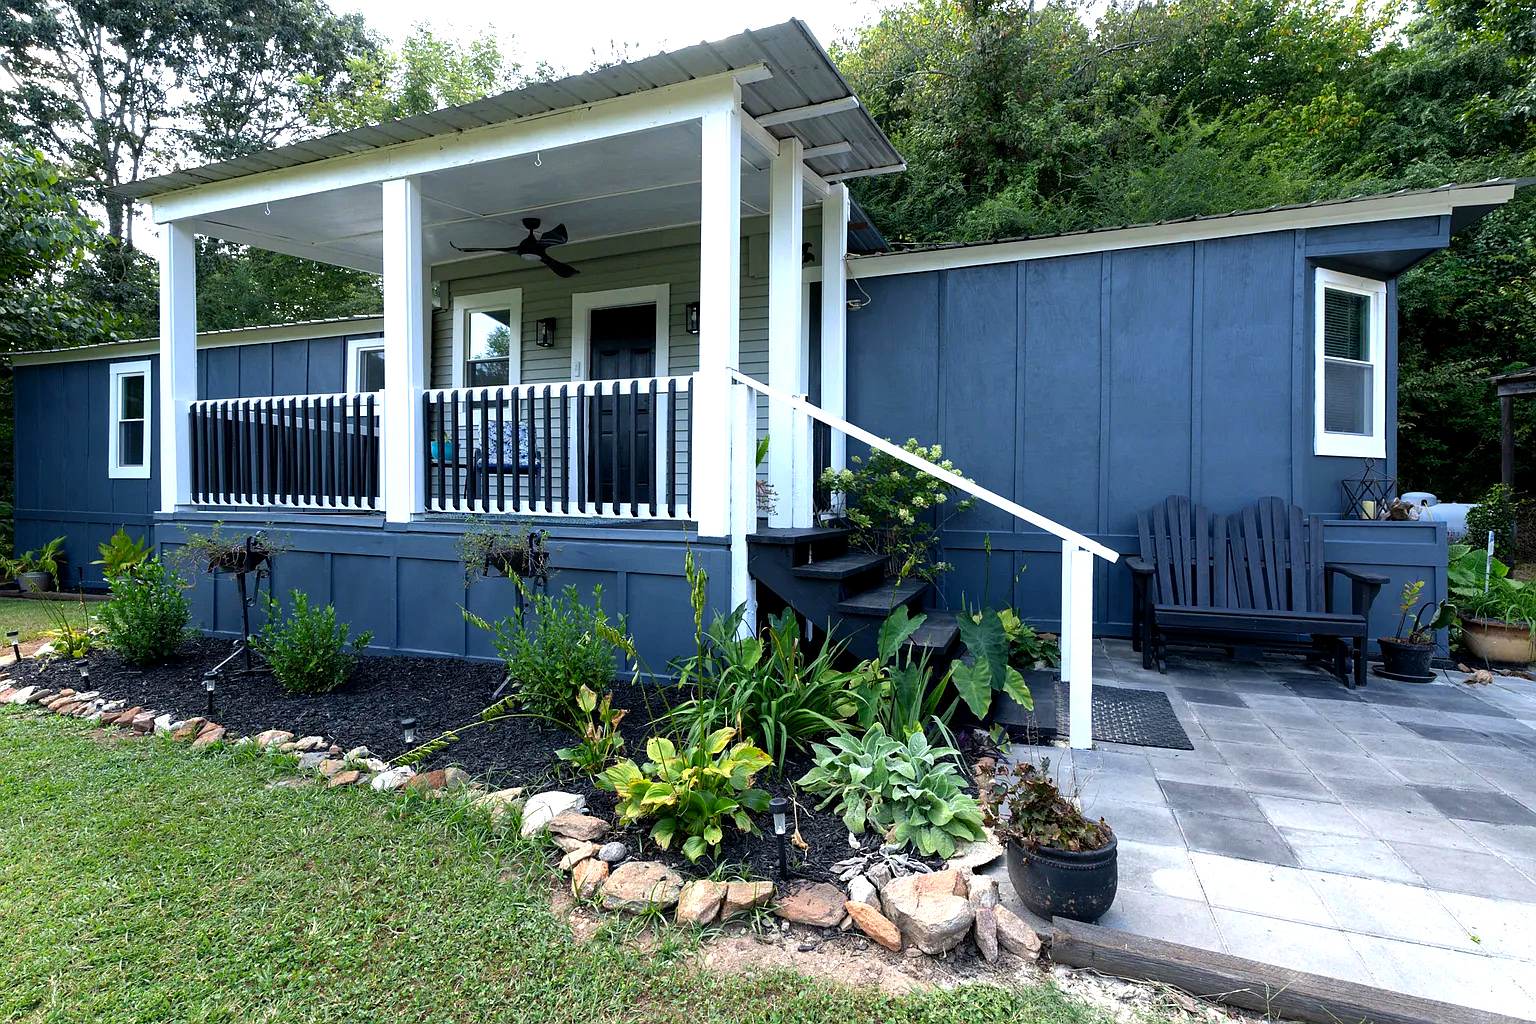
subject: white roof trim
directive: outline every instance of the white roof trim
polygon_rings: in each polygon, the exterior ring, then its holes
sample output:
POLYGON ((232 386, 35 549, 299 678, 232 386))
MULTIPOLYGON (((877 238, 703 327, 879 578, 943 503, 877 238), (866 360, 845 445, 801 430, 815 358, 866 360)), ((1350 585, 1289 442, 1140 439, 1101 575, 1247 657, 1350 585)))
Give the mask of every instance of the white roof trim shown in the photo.
POLYGON ((859 279, 1014 262, 1315 227, 1452 214, 1457 207, 1502 205, 1512 199, 1517 184, 1511 182, 1336 202, 1278 210, 1257 211, 1196 220, 1091 231, 1011 241, 849 257, 849 274, 859 279))

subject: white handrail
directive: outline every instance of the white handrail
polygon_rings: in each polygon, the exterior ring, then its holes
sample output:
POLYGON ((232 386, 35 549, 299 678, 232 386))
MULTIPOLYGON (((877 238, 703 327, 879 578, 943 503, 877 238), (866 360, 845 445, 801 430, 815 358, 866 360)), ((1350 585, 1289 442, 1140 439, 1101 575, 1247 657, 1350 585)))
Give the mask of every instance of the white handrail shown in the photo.
POLYGON ((914 468, 940 479, 946 484, 960 490, 1112 563, 1118 561, 1121 554, 1089 538, 969 480, 908 452, 902 448, 824 410, 808 402, 773 388, 734 369, 728 369, 729 373, 734 380, 868 445, 914 468))

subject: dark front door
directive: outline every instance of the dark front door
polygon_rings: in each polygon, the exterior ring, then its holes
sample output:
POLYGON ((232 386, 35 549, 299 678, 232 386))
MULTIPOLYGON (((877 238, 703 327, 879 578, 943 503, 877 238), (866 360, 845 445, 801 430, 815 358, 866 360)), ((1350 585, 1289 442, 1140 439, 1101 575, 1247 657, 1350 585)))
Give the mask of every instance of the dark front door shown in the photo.
MULTIPOLYGON (((590 447, 589 488, 596 501, 607 504, 647 504, 652 500, 655 459, 652 399, 648 389, 622 383, 616 396, 605 383, 603 396, 593 404, 595 444, 590 447)), ((592 310, 589 317, 590 376, 593 380, 622 381, 655 375, 656 307, 652 304, 592 310)))

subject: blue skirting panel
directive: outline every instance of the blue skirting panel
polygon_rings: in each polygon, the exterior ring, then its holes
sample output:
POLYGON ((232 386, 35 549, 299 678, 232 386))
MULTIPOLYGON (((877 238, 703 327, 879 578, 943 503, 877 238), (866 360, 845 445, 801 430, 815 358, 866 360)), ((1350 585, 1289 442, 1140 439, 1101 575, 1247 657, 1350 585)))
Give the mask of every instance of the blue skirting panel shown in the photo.
MULTIPOLYGON (((266 528, 288 548, 276 556, 270 583, 286 607, 289 590, 303 590, 314 604, 335 604, 339 618, 357 631, 372 630, 374 651, 493 660, 497 657, 488 635, 465 621, 463 608, 489 620, 516 615, 515 588, 507 578, 483 579, 467 587, 455 546, 463 524, 420 523, 403 526, 362 517, 344 526, 285 521, 266 528)), ((666 674, 668 661, 694 652, 693 622, 684 567, 688 547, 708 575, 709 617, 729 601, 729 551, 723 543, 699 539, 681 529, 638 528, 626 525, 550 526, 551 593, 572 584, 589 601, 594 587, 602 586, 602 604, 612 620, 624 614, 641 656, 656 675, 666 674)), ((238 636, 241 629, 240 606, 235 578, 200 574, 193 578, 194 623, 217 635, 238 636)), ((184 544, 188 534, 210 529, 207 519, 161 520, 155 537, 164 554, 184 544)), ((261 528, 261 523, 223 523, 221 532, 232 539, 261 528)), ((252 612, 253 630, 263 621, 259 609, 252 612)))

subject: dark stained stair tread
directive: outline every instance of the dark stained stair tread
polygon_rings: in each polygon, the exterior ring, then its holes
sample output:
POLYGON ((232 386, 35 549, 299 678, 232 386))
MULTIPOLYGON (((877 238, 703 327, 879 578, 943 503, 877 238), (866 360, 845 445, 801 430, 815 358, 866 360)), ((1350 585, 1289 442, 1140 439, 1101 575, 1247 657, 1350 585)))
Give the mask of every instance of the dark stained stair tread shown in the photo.
POLYGON ((957 615, 952 611, 943 611, 925 611, 926 618, 922 625, 914 632, 907 642, 909 647, 920 648, 936 652, 942 652, 948 650, 958 637, 957 615))
POLYGON ((884 565, 887 560, 885 556, 858 552, 854 552, 798 566, 793 571, 795 576, 809 579, 842 580, 876 569, 884 565))
POLYGON ((844 528, 812 527, 810 528, 761 528, 746 537, 749 543, 754 544, 787 546, 807 542, 837 539, 848 536, 850 531, 844 528))
POLYGON ((838 610, 847 613, 885 617, 899 604, 916 607, 929 589, 929 584, 921 580, 908 579, 900 581, 892 581, 850 597, 837 604, 838 610))

